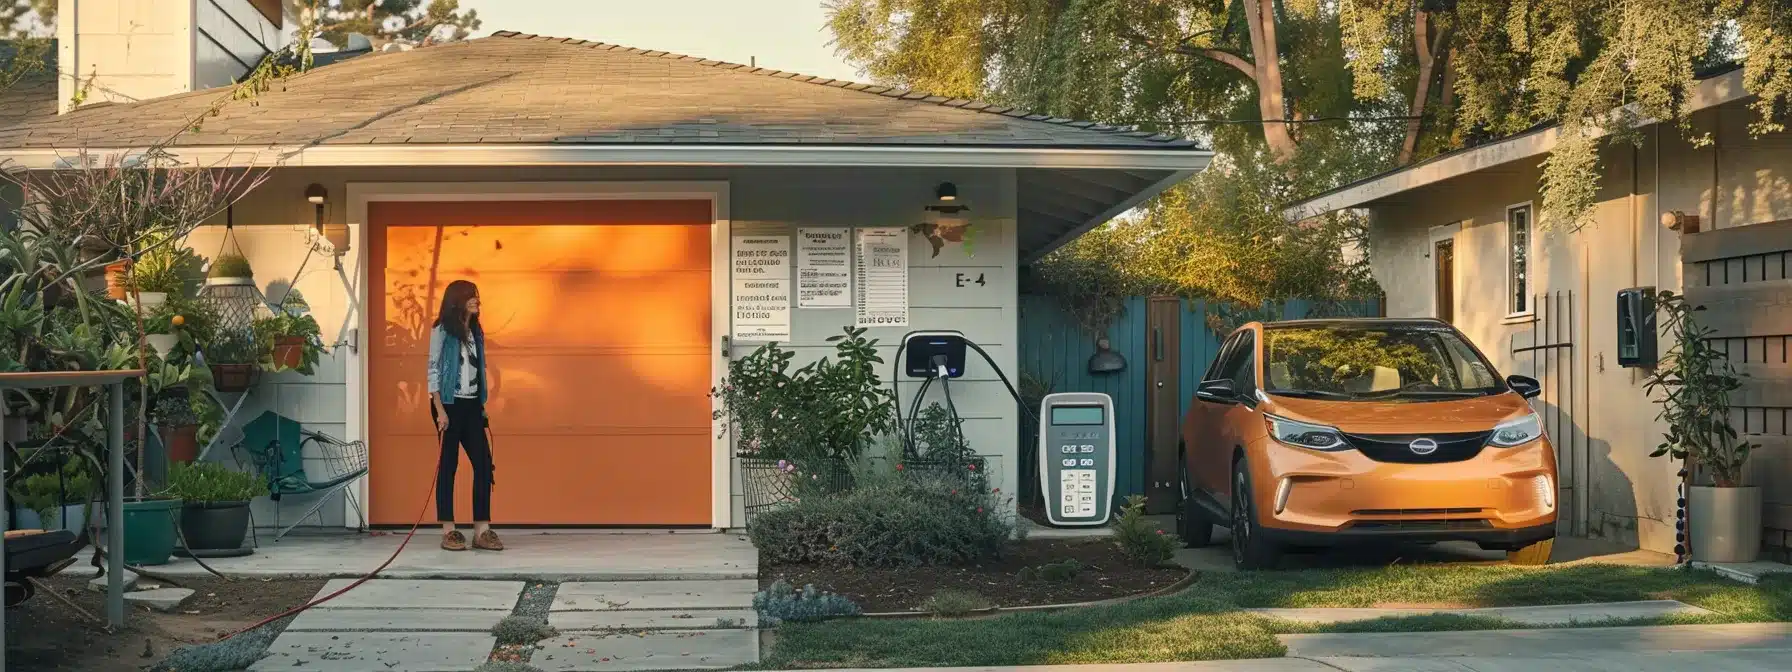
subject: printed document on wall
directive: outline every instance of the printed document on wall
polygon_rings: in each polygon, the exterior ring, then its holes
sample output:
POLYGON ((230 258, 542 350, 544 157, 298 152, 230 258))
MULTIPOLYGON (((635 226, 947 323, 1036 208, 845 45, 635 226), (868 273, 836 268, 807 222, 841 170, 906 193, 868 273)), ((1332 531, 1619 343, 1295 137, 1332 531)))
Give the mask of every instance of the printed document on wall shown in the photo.
POLYGON ((790 236, 751 235, 734 237, 732 243, 732 338, 736 341, 788 341, 791 336, 790 255, 790 236))
POLYGON ((850 283, 850 228, 799 228, 798 233, 797 278, 797 299, 799 308, 846 308, 851 306, 850 283))
POLYGON ((855 291, 856 325, 860 327, 908 326, 908 244, 906 227, 878 227, 856 229, 856 284, 855 291))

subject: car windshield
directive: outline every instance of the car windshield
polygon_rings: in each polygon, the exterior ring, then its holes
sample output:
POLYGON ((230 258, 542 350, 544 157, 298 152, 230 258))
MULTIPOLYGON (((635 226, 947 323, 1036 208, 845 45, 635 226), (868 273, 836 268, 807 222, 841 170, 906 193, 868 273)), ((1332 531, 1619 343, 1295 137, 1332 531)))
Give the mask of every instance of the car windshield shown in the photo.
POLYGON ((1291 326, 1265 328, 1265 390, 1268 394, 1321 399, 1422 401, 1465 398, 1502 393, 1506 388, 1489 364, 1453 330, 1443 326, 1365 324, 1359 325, 1291 326))

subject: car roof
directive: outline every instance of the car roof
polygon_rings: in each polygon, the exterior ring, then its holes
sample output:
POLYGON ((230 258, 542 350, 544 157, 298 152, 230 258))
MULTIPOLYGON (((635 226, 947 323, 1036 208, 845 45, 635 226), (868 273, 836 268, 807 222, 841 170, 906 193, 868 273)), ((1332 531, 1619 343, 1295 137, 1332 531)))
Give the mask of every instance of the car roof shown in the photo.
POLYGON ((1365 328, 1428 328, 1451 327, 1448 323, 1436 318, 1320 318, 1316 319, 1302 319, 1270 322, 1262 323, 1264 328, 1271 329, 1299 327, 1316 328, 1348 327, 1365 328))

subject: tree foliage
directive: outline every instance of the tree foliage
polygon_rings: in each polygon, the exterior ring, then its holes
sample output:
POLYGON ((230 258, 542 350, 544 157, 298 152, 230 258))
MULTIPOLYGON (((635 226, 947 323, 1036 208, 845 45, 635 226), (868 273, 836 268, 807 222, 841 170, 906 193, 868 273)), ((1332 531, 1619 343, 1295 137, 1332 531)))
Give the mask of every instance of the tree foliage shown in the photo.
POLYGON ((1338 215, 1318 224, 1277 221, 1276 206, 1395 166, 1543 125, 1561 124, 1560 139, 1540 182, 1545 226, 1573 229, 1586 222, 1597 195, 1600 149, 1607 143, 1641 138, 1632 128, 1642 119, 1671 120, 1692 134, 1687 105, 1700 74, 1740 61, 1759 133, 1782 131, 1792 84, 1792 0, 834 0, 830 25, 841 53, 879 83, 989 101, 1049 114, 1162 131, 1207 140, 1225 160, 1130 218, 1091 234, 1042 262, 1038 277, 1080 280, 1053 284, 1097 323, 1122 291, 1164 291, 1242 302, 1314 287, 1365 290, 1362 270, 1335 253, 1315 265, 1312 244, 1321 237, 1350 238, 1362 223, 1338 215), (1092 289, 1085 281, 1095 275, 1113 283, 1092 289))
POLYGON ((339 47, 345 46, 352 34, 365 35, 377 49, 387 44, 418 46, 464 39, 481 26, 476 10, 461 10, 458 0, 304 0, 302 22, 314 22, 318 36, 339 47))

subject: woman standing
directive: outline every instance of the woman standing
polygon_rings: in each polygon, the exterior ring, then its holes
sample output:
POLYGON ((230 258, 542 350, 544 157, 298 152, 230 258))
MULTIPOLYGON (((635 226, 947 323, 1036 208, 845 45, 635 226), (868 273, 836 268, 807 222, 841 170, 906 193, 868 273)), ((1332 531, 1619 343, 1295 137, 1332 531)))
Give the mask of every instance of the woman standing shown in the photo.
POLYGON ((446 287, 440 311, 431 334, 428 362, 428 382, 435 413, 447 421, 442 433, 435 497, 444 535, 441 548, 452 551, 465 551, 468 546, 465 536, 455 529, 454 490, 460 451, 463 447, 473 468, 473 507, 474 529, 473 549, 500 551, 505 547, 490 526, 490 501, 493 482, 493 466, 489 442, 485 434, 487 389, 484 335, 479 321, 480 301, 477 285, 465 280, 455 280, 446 287))

